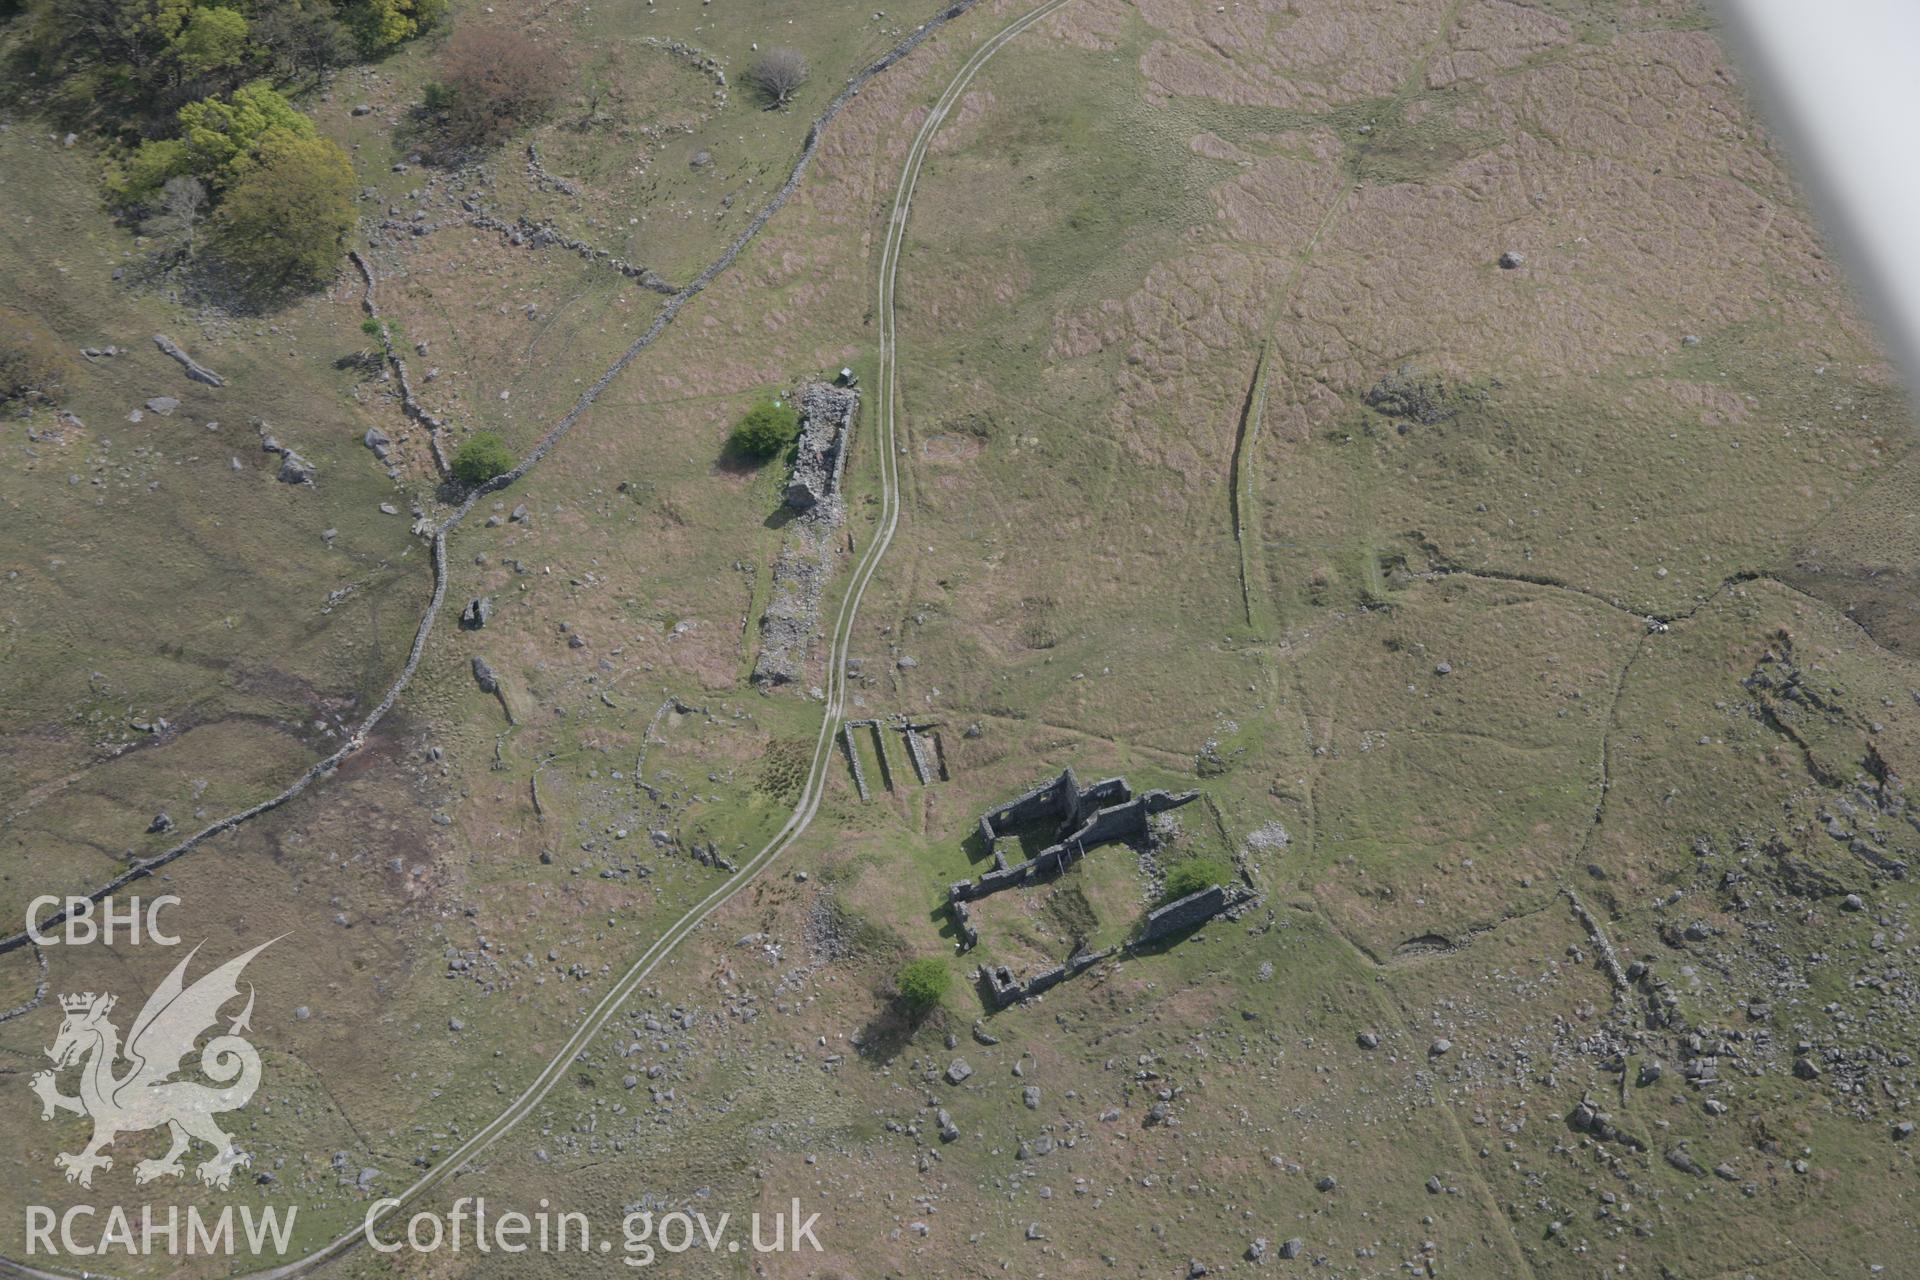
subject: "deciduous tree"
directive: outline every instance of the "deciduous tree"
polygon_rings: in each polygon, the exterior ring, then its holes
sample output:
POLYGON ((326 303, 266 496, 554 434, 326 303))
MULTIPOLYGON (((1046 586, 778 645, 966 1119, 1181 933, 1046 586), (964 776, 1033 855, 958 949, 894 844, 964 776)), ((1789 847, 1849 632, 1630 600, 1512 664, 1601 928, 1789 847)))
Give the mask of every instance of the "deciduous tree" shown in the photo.
POLYGON ((358 185, 346 155, 332 141, 309 137, 280 136, 268 141, 245 164, 222 200, 218 215, 219 256, 243 289, 259 296, 310 287, 332 277, 347 233, 354 221, 353 198, 358 185))
POLYGON ((763 54, 749 66, 746 76, 748 83, 761 92, 772 105, 785 105, 810 76, 808 60, 797 50, 787 47, 776 47, 763 54))
POLYGON ((456 32, 442 57, 439 79, 430 94, 429 105, 438 111, 442 136, 452 148, 464 149, 492 144, 518 128, 540 119, 555 104, 565 70, 558 56, 520 33, 500 27, 469 27, 456 32))

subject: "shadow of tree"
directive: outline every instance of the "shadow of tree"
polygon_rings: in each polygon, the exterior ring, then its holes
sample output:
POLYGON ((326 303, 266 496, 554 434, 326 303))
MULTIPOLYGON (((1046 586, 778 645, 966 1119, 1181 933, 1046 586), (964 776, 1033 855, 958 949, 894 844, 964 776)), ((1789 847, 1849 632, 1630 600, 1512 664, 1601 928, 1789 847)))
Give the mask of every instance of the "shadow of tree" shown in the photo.
POLYGON ((863 1060, 876 1065, 891 1065, 924 1027, 945 1025, 944 1011, 936 1010, 917 1015, 911 1012, 899 998, 883 992, 875 992, 884 1001, 858 1032, 858 1053, 863 1060))

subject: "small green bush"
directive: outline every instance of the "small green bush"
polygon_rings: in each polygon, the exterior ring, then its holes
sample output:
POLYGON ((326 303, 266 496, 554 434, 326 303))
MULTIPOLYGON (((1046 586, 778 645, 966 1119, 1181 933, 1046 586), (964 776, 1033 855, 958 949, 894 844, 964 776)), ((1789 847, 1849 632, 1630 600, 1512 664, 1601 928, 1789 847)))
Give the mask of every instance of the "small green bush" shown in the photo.
POLYGON ((774 456, 788 446, 798 436, 799 414, 791 405, 767 401, 754 406, 733 429, 729 437, 729 446, 735 453, 762 459, 774 456))
POLYGON ((1171 901, 1213 886, 1230 884, 1235 877, 1231 867, 1218 857, 1196 856, 1182 861, 1171 867, 1166 874, 1162 901, 1171 901))
POLYGON ((924 1011, 939 1003, 945 996, 951 984, 951 969, 940 957, 922 956, 910 961, 900 970, 896 981, 902 1001, 915 1013, 924 1011))
POLYGON ((455 477, 469 485, 483 484, 513 469, 517 460, 498 435, 490 432, 478 432, 462 444, 455 454, 452 465, 455 477))

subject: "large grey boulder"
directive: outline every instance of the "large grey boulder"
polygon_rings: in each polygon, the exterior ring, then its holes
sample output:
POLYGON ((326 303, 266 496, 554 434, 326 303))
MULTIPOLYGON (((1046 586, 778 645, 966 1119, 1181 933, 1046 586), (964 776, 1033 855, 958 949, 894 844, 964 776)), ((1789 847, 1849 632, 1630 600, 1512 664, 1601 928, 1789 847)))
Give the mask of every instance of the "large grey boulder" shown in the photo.
POLYGON ((280 454, 282 461, 276 477, 282 482, 290 484, 311 484, 317 475, 317 469, 309 462, 291 448, 283 448, 280 454))

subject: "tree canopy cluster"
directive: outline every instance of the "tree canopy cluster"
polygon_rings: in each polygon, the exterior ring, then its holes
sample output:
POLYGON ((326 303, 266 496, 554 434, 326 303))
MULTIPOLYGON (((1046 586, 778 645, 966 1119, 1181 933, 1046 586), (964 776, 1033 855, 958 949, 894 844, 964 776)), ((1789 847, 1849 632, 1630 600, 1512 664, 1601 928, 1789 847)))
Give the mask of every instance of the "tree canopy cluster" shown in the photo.
POLYGON ((447 0, 289 0, 24 0, 25 56, 55 114, 68 122, 89 124, 121 138, 161 136, 182 107, 199 100, 224 99, 241 86, 260 79, 281 84, 387 50, 424 30, 445 12, 447 0))
POLYGON ((330 276, 353 218, 354 174, 344 151, 322 137, 286 95, 332 67, 379 54, 417 34, 443 14, 448 0, 13 0, 23 31, 18 56, 27 89, 53 117, 73 127, 94 129, 109 143, 108 189, 111 200, 184 258, 197 253, 199 224, 210 219, 210 244, 233 284, 251 292, 307 286, 330 276))
POLYGON ((799 412, 790 404, 765 401, 754 406, 735 426, 729 435, 729 449, 736 453, 751 458, 768 458, 778 453, 794 441, 799 431, 799 412))

